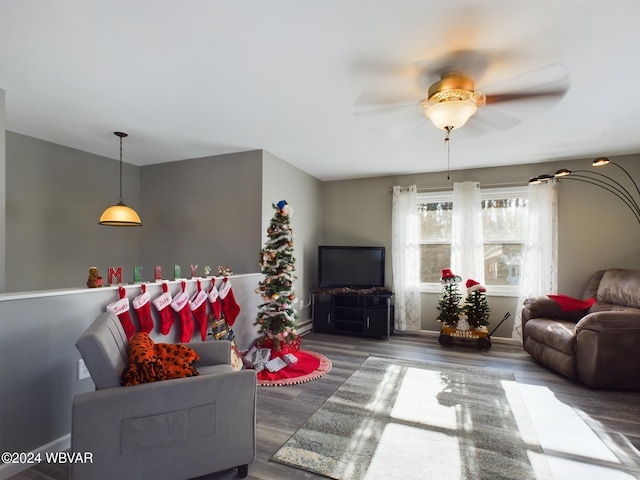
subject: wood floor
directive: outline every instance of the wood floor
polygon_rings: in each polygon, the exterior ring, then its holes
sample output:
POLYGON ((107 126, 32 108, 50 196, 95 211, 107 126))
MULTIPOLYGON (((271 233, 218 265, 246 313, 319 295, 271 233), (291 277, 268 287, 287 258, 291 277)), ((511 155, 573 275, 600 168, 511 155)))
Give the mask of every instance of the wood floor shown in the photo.
MULTIPOLYGON (((368 355, 382 355, 421 361, 470 365, 487 369, 507 371, 514 374, 539 438, 555 480, 625 480, 640 479, 640 392, 601 391, 588 389, 537 364, 518 346, 494 341, 491 350, 481 352, 464 344, 446 348, 439 346, 436 336, 420 335, 393 335, 389 341, 317 334, 313 333, 303 337, 303 348, 325 354, 333 363, 332 371, 320 379, 296 386, 280 387, 259 387, 257 405, 257 459, 249 468, 249 479, 272 480, 325 478, 310 473, 290 468, 268 460, 288 439, 358 367, 368 355)), ((40 465, 15 476, 11 480, 65 480, 69 478, 67 466, 40 465)), ((224 480, 236 478, 236 469, 210 474, 197 480, 224 480)))

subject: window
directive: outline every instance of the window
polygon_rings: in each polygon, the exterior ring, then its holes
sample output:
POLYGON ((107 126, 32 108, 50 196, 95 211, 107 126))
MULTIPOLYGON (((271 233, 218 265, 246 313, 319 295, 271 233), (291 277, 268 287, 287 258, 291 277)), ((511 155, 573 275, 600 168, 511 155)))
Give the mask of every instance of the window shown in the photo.
MULTIPOLYGON (((489 188, 481 190, 484 247, 485 285, 492 294, 515 294, 520 281, 524 239, 524 216, 527 206, 527 187, 510 187, 508 188, 489 188)), ((426 291, 440 291, 439 282, 442 268, 450 267, 452 234, 453 191, 447 192, 425 193, 418 194, 418 208, 420 223, 420 280, 426 291)))

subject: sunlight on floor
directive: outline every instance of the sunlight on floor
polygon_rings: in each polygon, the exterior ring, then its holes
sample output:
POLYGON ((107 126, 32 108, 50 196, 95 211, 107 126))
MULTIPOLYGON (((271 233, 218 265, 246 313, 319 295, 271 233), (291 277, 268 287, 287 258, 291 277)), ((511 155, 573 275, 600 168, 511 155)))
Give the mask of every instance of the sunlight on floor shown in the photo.
POLYGON ((578 478, 585 480, 632 480, 636 477, 623 471, 624 467, 620 458, 614 454, 615 445, 611 441, 611 448, 589 426, 577 411, 557 399, 547 387, 519 383, 519 388, 531 418, 536 427, 537 435, 545 452, 547 460, 556 480, 571 480, 578 478))
POLYGON ((408 368, 398 391, 396 400, 390 414, 391 418, 430 425, 454 431, 458 428, 456 407, 443 405, 438 400, 438 394, 442 392, 445 386, 440 377, 439 372, 408 368))
POLYGON ((461 455, 457 438, 449 434, 430 431, 397 424, 388 424, 385 428, 364 480, 387 480, 392 479, 415 480, 461 480, 461 475, 452 476, 452 472, 462 472, 461 455), (441 466, 443 471, 438 471, 441 466), (393 452, 393 456, 387 454, 393 452))

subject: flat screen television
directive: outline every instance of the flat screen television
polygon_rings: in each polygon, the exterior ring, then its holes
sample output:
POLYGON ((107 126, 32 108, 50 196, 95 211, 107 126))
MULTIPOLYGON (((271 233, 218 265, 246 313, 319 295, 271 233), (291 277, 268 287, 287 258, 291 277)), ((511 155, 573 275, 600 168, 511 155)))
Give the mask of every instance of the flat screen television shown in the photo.
POLYGON ((318 246, 318 280, 319 288, 338 288, 342 287, 355 288, 361 288, 384 287, 385 277, 385 247, 361 246, 318 246))

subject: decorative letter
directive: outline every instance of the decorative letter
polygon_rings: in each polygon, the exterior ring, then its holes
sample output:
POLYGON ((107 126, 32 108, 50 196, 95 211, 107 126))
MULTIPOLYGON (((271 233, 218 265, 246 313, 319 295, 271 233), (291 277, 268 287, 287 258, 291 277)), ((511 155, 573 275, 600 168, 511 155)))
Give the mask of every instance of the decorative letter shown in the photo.
POLYGON ((141 270, 142 272, 142 266, 134 266, 134 283, 137 284, 142 283, 141 270))
POLYGON ((157 282, 162 280, 162 267, 158 265, 156 265, 155 268, 155 273, 154 280, 157 282))
POLYGON ((112 280, 115 276, 116 280, 116 284, 121 284, 122 282, 122 267, 117 267, 114 269, 113 267, 109 267, 108 272, 108 282, 110 286, 113 283, 112 280))

